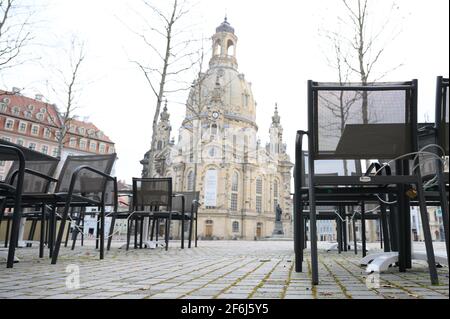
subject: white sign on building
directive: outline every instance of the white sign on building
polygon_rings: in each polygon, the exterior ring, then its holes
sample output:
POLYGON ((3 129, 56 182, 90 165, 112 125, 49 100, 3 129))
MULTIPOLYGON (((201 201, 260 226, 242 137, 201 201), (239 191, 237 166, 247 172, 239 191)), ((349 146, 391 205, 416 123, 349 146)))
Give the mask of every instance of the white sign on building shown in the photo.
POLYGON ((208 207, 216 207, 217 205, 217 170, 209 170, 206 172, 205 181, 205 206, 208 207))

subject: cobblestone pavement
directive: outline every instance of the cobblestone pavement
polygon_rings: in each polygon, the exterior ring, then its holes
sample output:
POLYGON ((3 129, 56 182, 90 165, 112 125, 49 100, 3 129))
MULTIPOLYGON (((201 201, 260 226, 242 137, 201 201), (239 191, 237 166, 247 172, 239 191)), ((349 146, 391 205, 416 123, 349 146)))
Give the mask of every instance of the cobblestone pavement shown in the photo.
POLYGON ((97 251, 90 245, 72 251, 68 248, 62 248, 60 258, 57 265, 51 265, 49 259, 39 259, 37 248, 23 248, 16 251, 22 262, 15 264, 14 269, 7 269, 4 261, 0 261, 0 298, 90 298, 131 298, 135 299, 154 298, 231 298, 235 299, 248 298, 294 299, 347 298, 396 299, 449 298, 449 274, 447 266, 439 269, 440 286, 431 286, 426 263, 414 262, 413 269, 401 274, 395 266, 380 275, 378 285, 375 276, 375 284, 369 288, 366 284, 367 275, 359 264, 359 257, 352 252, 326 252, 323 245, 319 255, 320 271, 320 286, 311 287, 309 260, 307 252, 303 273, 295 273, 294 268, 293 243, 286 241, 260 241, 256 242, 226 241, 199 241, 199 247, 181 250, 176 242, 166 251, 161 248, 124 251, 118 248, 121 244, 117 242, 103 260, 99 260, 97 251), (76 277, 79 270, 79 288, 72 279, 76 277))

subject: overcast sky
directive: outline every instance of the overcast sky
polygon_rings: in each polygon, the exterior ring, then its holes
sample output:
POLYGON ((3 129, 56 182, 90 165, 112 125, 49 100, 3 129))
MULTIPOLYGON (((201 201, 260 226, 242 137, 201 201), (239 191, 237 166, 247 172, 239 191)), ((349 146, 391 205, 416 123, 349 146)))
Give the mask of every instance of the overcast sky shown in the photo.
MULTIPOLYGON (((119 160, 116 167, 117 178, 129 180, 133 177, 140 176, 141 168, 139 162, 150 146, 151 123, 155 102, 146 81, 135 65, 129 62, 131 58, 146 58, 140 55, 142 44, 127 27, 137 20, 132 8, 137 8, 140 0, 59 0, 39 1, 39 5, 46 5, 38 12, 41 23, 36 29, 39 45, 34 48, 33 54, 42 56, 39 62, 29 63, 0 75, 0 88, 10 89, 14 86, 24 88, 24 94, 32 96, 36 93, 48 93, 46 82, 50 77, 48 73, 49 66, 60 63, 65 58, 60 49, 65 46, 71 34, 86 42, 87 61, 83 73, 85 84, 80 100, 81 109, 77 111, 79 115, 88 117, 115 142, 119 160)), ((321 29, 337 30, 336 17, 341 16, 341 2, 337 0, 304 1, 290 0, 267 1, 255 0, 200 0, 192 14, 199 36, 211 36, 226 14, 238 37, 237 54, 239 69, 252 84, 254 97, 258 103, 257 113, 258 135, 264 144, 268 139, 268 131, 274 106, 277 101, 289 154, 293 157, 296 129, 306 129, 306 80, 311 79, 318 81, 336 81, 336 72, 328 66, 324 52, 328 52, 325 39, 318 35, 321 29)), ((419 79, 419 120, 423 120, 426 113, 431 121, 434 115, 434 101, 435 79, 437 75, 449 76, 449 0, 397 0, 398 10, 392 21, 394 25, 401 25, 402 32, 393 42, 389 43, 379 64, 379 72, 400 64, 404 66, 388 74, 385 81, 419 79)), ((173 136, 177 137, 180 124, 184 115, 184 108, 179 103, 169 103, 173 136)), ((372 16, 374 26, 385 23, 387 1, 373 1, 377 6, 372 16)), ((165 3, 169 0, 153 0, 156 5, 165 3)), ((180 102, 185 100, 185 96, 180 95, 175 98, 180 102)))

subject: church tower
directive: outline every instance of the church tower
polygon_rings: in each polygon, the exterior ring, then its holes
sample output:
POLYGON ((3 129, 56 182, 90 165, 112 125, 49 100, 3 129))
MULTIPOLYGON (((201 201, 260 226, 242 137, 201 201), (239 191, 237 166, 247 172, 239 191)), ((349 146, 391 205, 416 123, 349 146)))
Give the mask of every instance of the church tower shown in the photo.
POLYGON ((157 151, 161 151, 164 147, 168 145, 170 141, 171 127, 169 119, 170 118, 170 114, 168 112, 167 105, 167 101, 166 99, 165 104, 163 110, 160 114, 160 120, 157 126, 157 132, 156 134, 155 145, 151 148, 157 151))
POLYGON ((278 156, 279 154, 284 153, 283 134, 283 129, 280 122, 280 117, 278 113, 278 107, 276 103, 275 105, 275 109, 274 114, 272 117, 272 122, 271 126, 269 130, 270 138, 269 149, 269 153, 273 156, 278 156))
POLYGON ((210 68, 220 66, 227 66, 237 70, 236 50, 237 38, 234 33, 234 29, 228 22, 226 16, 224 22, 220 26, 216 28, 216 32, 212 38, 213 47, 212 49, 213 55, 210 61, 210 68))

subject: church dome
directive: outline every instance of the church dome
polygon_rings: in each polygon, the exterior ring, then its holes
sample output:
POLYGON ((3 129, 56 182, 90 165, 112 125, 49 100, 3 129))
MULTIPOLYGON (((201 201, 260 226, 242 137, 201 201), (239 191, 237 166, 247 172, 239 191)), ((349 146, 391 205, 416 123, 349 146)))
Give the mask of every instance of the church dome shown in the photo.
POLYGON ((223 22, 222 22, 220 26, 216 28, 216 33, 223 32, 233 33, 233 35, 235 31, 234 29, 229 23, 227 20, 227 18, 226 16, 223 22))

